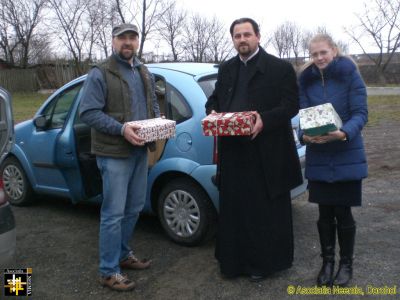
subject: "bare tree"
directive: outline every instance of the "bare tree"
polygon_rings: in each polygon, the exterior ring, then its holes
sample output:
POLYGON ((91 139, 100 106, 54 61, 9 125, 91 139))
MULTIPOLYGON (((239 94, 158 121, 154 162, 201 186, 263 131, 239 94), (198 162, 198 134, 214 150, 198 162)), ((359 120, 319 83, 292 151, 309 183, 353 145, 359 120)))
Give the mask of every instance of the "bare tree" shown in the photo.
POLYGON ((143 0, 134 0, 136 1, 128 0, 112 0, 110 3, 106 0, 101 0, 105 4, 109 5, 111 8, 111 13, 109 17, 113 20, 113 26, 122 23, 133 23, 137 16, 141 4, 139 2, 143 0))
POLYGON ((185 24, 187 16, 186 11, 177 8, 175 0, 173 0, 162 5, 165 12, 161 15, 157 28, 159 34, 163 41, 168 43, 172 53, 173 61, 179 61, 179 55, 184 51, 183 46, 183 28, 187 26, 185 24))
POLYGON ((360 23, 358 26, 345 29, 354 42, 360 47, 363 52, 375 65, 376 74, 380 83, 386 83, 385 72, 394 55, 400 49, 400 18, 399 14, 400 10, 400 0, 372 0, 364 3, 364 10, 362 14, 358 14, 356 15, 360 23), (372 45, 378 49, 378 53, 374 55, 368 52, 368 46, 372 45), (363 38, 368 39, 369 43, 365 45, 363 38))
POLYGON ((188 57, 189 61, 200 62, 204 62, 206 59, 206 52, 209 46, 211 35, 212 24, 206 18, 202 17, 198 14, 193 14, 190 19, 188 25, 185 29, 184 40, 184 44, 185 52, 188 57))
POLYGON ((49 0, 54 11, 59 24, 64 34, 59 34, 61 40, 66 47, 73 58, 78 75, 85 73, 82 64, 84 58, 83 49, 88 37, 90 36, 90 29, 85 23, 85 15, 89 2, 86 0, 72 0, 68 1, 58 0, 49 0))
POLYGON ((231 54, 233 50, 233 44, 230 38, 228 31, 225 27, 223 23, 222 23, 214 16, 211 22, 210 34, 210 38, 208 51, 210 58, 207 60, 217 63, 221 62, 227 59, 231 54))
POLYGON ((304 32, 303 30, 301 41, 301 47, 303 54, 304 57, 308 57, 309 55, 309 45, 310 41, 313 36, 313 34, 311 31, 307 30, 305 30, 304 32))
POLYGON ((101 45, 104 41, 102 49, 108 57, 108 41, 110 40, 111 34, 105 37, 107 29, 105 28, 110 27, 110 18, 108 14, 109 12, 107 2, 103 0, 88 0, 89 4, 87 8, 87 14, 86 23, 89 29, 88 39, 87 40, 86 47, 88 55, 88 60, 93 62, 93 52, 96 45, 101 45))
MULTIPOLYGON (((308 57, 309 47, 310 41, 313 37, 314 35, 319 34, 327 34, 330 36, 332 36, 324 26, 319 26, 321 27, 317 27, 314 31, 310 31, 306 30, 301 33, 301 35, 300 48, 304 55, 304 57, 308 57)), ((349 52, 349 44, 341 40, 335 40, 333 36, 332 38, 334 39, 335 43, 341 52, 342 53, 347 55, 349 52)))
POLYGON ((112 33, 111 33, 113 21, 112 13, 115 6, 109 5, 108 1, 98 0, 97 7, 98 8, 97 13, 98 20, 97 21, 97 37, 94 41, 100 49, 101 55, 104 59, 110 55, 111 43, 111 39, 112 33))
POLYGON ((123 0, 115 0, 115 4, 114 9, 118 14, 122 22, 122 23, 126 23, 123 11, 125 10, 124 7, 126 6, 123 0))
POLYGON ((8 53, 5 54, 9 56, 14 63, 14 51, 18 50, 19 62, 20 66, 24 68, 28 66, 30 48, 32 39, 34 36, 34 31, 41 18, 41 12, 45 4, 46 0, 1 0, 2 14, 3 22, 7 25, 2 30, 2 48, 5 48, 8 53), (12 48, 10 41, 5 41, 9 39, 7 30, 12 30, 14 41, 12 48))
POLYGON ((331 35, 325 26, 318 26, 315 30, 313 35, 320 34, 326 34, 331 36, 331 35))
POLYGON ((290 57, 291 47, 290 35, 287 27, 287 23, 283 23, 277 27, 270 38, 271 43, 280 58, 286 57, 290 57))
POLYGON ((3 56, 5 60, 6 61, 13 65, 15 63, 14 58, 14 52, 18 44, 17 40, 13 31, 6 18, 5 1, 1 0, 0 3, 0 9, 1 7, 0 14, 0 47, 3 53, 3 56))
POLYGON ((129 11, 126 3, 121 0, 115 0, 115 2, 111 2, 103 0, 94 0, 95 2, 92 6, 93 8, 89 9, 89 11, 93 9, 93 17, 97 18, 94 20, 96 24, 97 30, 97 38, 94 39, 95 44, 100 48, 101 56, 103 58, 110 56, 111 46, 112 28, 116 25, 120 23, 124 23, 127 18, 124 13, 125 11, 129 11))
POLYGON ((288 37, 288 39, 290 51, 289 55, 293 54, 295 59, 294 63, 297 67, 299 63, 298 60, 299 54, 301 50, 302 34, 302 33, 297 24, 293 22, 286 22, 285 25, 288 37))
POLYGON ((141 20, 140 25, 141 23, 140 29, 141 28, 140 43, 138 55, 141 59, 142 55, 145 42, 149 34, 156 29, 157 23, 168 8, 168 6, 162 6, 163 0, 142 0, 139 6, 138 4, 138 9, 141 13, 141 20))
POLYGON ((53 53, 51 42, 51 39, 49 38, 49 34, 45 33, 40 35, 36 35, 32 38, 31 43, 29 54, 29 63, 32 64, 38 64, 47 62, 52 59, 53 53))

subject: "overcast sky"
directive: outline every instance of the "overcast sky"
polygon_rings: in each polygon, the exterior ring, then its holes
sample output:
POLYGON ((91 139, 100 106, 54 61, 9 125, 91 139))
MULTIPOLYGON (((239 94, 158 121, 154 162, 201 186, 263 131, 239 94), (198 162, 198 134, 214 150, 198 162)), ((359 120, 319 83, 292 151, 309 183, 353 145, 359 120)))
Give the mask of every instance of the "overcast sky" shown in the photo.
POLYGON ((302 29, 314 30, 320 26, 325 26, 328 31, 332 34, 334 39, 343 41, 350 44, 350 54, 361 53, 361 50, 355 45, 351 45, 349 36, 344 33, 343 27, 359 24, 355 14, 364 12, 363 2, 367 0, 332 0, 328 1, 318 0, 243 0, 239 1, 235 0, 176 0, 179 6, 186 9, 190 12, 197 12, 203 15, 211 18, 215 15, 223 21, 228 28, 234 19, 242 17, 250 17, 256 20, 260 24, 261 30, 261 44, 266 43, 265 35, 274 31, 276 27, 287 21, 296 22, 302 29))

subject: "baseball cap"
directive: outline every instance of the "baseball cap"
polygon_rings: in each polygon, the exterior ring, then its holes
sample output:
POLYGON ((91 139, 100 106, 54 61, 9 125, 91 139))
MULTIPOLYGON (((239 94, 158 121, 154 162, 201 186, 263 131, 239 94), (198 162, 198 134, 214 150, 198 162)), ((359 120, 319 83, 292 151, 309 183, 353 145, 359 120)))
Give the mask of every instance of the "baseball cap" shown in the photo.
POLYGON ((112 35, 113 37, 118 36, 126 32, 130 31, 136 33, 138 36, 139 34, 138 27, 132 24, 124 23, 119 25, 118 25, 114 27, 112 31, 112 35))

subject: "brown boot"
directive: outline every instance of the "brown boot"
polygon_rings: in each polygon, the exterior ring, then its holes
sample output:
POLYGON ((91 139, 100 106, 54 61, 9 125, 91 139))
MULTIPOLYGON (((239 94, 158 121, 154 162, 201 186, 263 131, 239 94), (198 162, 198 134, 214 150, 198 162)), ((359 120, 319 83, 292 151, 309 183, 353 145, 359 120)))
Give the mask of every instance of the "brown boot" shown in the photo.
POLYGON ((151 265, 152 261, 148 259, 143 259, 141 260, 137 258, 132 254, 129 254, 129 256, 127 258, 120 262, 120 267, 122 268, 139 270, 148 269, 151 265))
POLYGON ((113 290, 120 291, 128 291, 134 289, 136 285, 133 281, 129 280, 126 275, 122 275, 122 274, 117 273, 107 277, 101 277, 99 281, 100 281, 100 283, 103 287, 107 287, 113 290))

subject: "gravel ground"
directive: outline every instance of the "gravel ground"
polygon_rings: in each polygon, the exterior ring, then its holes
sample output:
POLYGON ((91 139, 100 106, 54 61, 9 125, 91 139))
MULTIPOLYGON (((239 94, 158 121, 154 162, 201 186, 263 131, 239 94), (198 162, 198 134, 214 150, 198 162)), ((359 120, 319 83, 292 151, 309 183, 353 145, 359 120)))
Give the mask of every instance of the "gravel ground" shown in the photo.
MULTIPOLYGON (((62 199, 40 199, 31 207, 14 207, 17 226, 17 268, 31 267, 33 271, 32 280, 32 299, 215 299, 303 299, 308 297, 300 292, 310 293, 310 290, 302 289, 315 287, 315 279, 320 266, 319 245, 315 223, 317 218, 317 207, 307 202, 307 194, 293 201, 293 212, 295 232, 295 261, 291 269, 278 273, 259 283, 250 283, 247 278, 228 280, 222 279, 213 255, 214 247, 214 239, 200 247, 189 248, 179 246, 168 240, 156 218, 151 216, 143 216, 139 222, 134 238, 137 255, 154 258, 154 264, 150 270, 142 271, 128 271, 129 276, 135 279, 137 287, 134 291, 123 293, 114 292, 100 286, 97 282, 99 207, 90 205, 73 205, 62 199), (294 295, 288 294, 288 286, 294 286, 294 295)), ((354 208, 354 214, 358 225, 352 286, 356 286, 364 292, 364 296, 351 296, 352 299, 382 299, 387 297, 381 295, 368 295, 368 286, 377 287, 390 287, 397 286, 397 298, 400 294, 399 270, 400 262, 399 248, 400 242, 400 203, 399 199, 400 165, 400 136, 398 132, 400 122, 392 121, 368 127, 364 131, 371 175, 363 182, 364 195, 362 208, 354 208)), ((349 295, 314 296, 315 299, 348 299, 349 295)))

